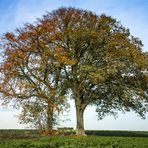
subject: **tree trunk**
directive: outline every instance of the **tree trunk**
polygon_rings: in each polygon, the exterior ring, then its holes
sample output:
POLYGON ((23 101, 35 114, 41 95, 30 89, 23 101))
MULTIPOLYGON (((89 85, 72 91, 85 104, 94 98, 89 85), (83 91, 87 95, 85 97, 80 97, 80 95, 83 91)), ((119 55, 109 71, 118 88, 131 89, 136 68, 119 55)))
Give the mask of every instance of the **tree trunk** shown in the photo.
POLYGON ((48 105, 47 112, 47 129, 48 131, 52 131, 53 129, 53 107, 50 105, 48 105))
POLYGON ((84 129, 84 119, 83 114, 84 116, 84 109, 86 108, 83 108, 76 106, 76 118, 77 122, 76 131, 76 135, 82 136, 86 136, 84 129))
POLYGON ((77 66, 79 65, 75 65, 73 66, 72 67, 72 73, 73 77, 72 82, 73 86, 72 84, 72 89, 74 96, 75 103, 76 109, 76 122, 77 120, 76 125, 76 135, 81 136, 86 136, 84 129, 84 116, 83 118, 85 108, 87 104, 86 105, 83 101, 82 103, 83 97, 83 95, 81 95, 80 88, 80 84, 77 78, 78 74, 77 76, 77 66))

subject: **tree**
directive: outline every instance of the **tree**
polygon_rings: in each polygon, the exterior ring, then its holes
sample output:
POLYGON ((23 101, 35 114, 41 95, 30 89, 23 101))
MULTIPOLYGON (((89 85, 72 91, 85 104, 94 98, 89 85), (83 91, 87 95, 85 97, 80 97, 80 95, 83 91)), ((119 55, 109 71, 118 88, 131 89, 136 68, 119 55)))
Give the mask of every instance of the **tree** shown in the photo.
POLYGON ((84 128, 83 118, 83 114, 85 109, 88 105, 96 105, 99 119, 102 119, 104 116, 109 114, 116 115, 116 111, 123 111, 123 112, 132 110, 139 114, 142 118, 147 111, 148 93, 148 77, 147 73, 148 63, 147 54, 142 51, 142 44, 140 40, 130 35, 129 29, 127 29, 114 19, 112 17, 104 15, 105 14, 99 16, 89 11, 79 9, 71 8, 61 8, 57 10, 44 16, 43 21, 54 21, 55 23, 56 32, 53 33, 53 37, 52 42, 62 48, 62 52, 70 59, 75 62, 72 66, 67 63, 62 64, 63 70, 63 74, 62 79, 66 80, 65 87, 70 90, 72 94, 72 98, 75 102, 77 122, 77 135, 85 135, 84 128))
MULTIPOLYGON (((140 40, 130 35, 129 29, 125 28, 115 19, 109 16, 103 14, 99 16, 89 11, 72 8, 61 8, 43 16, 43 18, 38 20, 37 30, 42 32, 37 39, 27 32, 27 42, 25 37, 24 41, 25 45, 23 49, 25 50, 27 45, 27 50, 33 51, 34 55, 36 55, 36 50, 41 54, 49 55, 42 60, 46 63, 47 59, 50 58, 50 63, 53 68, 54 73, 53 80, 57 82, 57 78, 59 83, 58 91, 62 91, 64 95, 71 93, 71 97, 75 102, 77 122, 77 135, 85 135, 84 128, 83 116, 85 109, 88 105, 93 105, 97 107, 96 110, 100 119, 109 114, 116 115, 118 110, 123 112, 132 110, 142 117, 145 115, 148 103, 148 54, 142 51, 142 44, 140 40)), ((45 72, 45 68, 43 69, 44 73, 38 77, 43 80, 45 72)), ((39 90, 45 88, 41 84, 39 90)), ((20 45, 17 44, 17 48, 22 49, 20 45)), ((36 69, 35 65, 30 68, 36 69)), ((34 75, 38 75, 38 70, 34 75)), ((28 76, 32 78, 32 74, 28 76)), ((47 92, 51 92, 50 88, 47 92)), ((50 82, 49 79, 45 82, 50 82)), ((49 85, 56 84, 56 83, 52 83, 49 85)), ((55 94, 57 93, 57 88, 55 94)))
POLYGON ((53 53, 56 55, 52 55, 50 47, 45 47, 44 31, 45 27, 44 26, 40 27, 38 24, 34 26, 30 24, 26 24, 24 28, 17 29, 15 33, 11 33, 9 32, 5 34, 3 40, 5 47, 3 57, 3 61, 0 66, 1 70, 1 82, 0 86, 1 98, 6 104, 14 100, 13 107, 22 107, 22 114, 19 116, 23 123, 27 123, 31 122, 36 126, 41 127, 48 130, 52 130, 53 126, 55 123, 56 112, 58 112, 66 105, 64 93, 61 89, 59 91, 60 85, 63 83, 58 81, 58 76, 60 73, 60 68, 58 65, 57 60, 55 61, 56 56, 58 49, 53 53))

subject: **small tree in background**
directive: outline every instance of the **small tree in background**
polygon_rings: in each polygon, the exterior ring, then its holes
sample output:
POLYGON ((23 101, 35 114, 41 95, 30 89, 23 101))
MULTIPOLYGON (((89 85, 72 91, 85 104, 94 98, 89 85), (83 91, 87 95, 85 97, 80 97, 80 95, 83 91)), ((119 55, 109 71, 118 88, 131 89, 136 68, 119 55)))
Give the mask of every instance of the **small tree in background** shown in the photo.
MULTIPOLYGON (((33 27, 30 25, 23 32, 24 35, 20 36, 23 31, 18 31, 19 35, 15 38, 16 35, 9 33, 6 34, 6 42, 8 41, 9 48, 5 49, 4 62, 1 64, 7 64, 7 53, 17 51, 22 51, 23 58, 24 63, 28 63, 27 57, 33 58, 33 64, 27 66, 28 70, 24 67, 22 67, 22 72, 28 75, 27 77, 32 79, 34 84, 34 80, 37 80, 36 89, 36 94, 40 94, 42 98, 49 98, 46 100, 52 100, 52 102, 60 104, 59 98, 53 101, 56 95, 64 95, 70 93, 75 102, 77 123, 76 132, 77 135, 85 135, 84 128, 83 116, 85 109, 88 105, 92 105, 96 106, 96 110, 100 119, 107 115, 116 115, 118 110, 124 112, 133 110, 139 115, 144 118, 147 111, 148 99, 148 58, 147 53, 142 52, 142 44, 140 40, 130 35, 129 29, 125 28, 118 22, 110 16, 102 15, 99 16, 89 11, 72 8, 61 8, 50 13, 46 14, 43 18, 38 20, 37 24, 31 32, 27 30, 33 27), (43 90, 47 87, 46 91, 43 90), (18 42, 21 38, 21 42, 18 42)), ((11 69, 6 68, 9 74, 4 73, 3 78, 7 80, 9 77, 12 78, 11 73, 11 69)), ((24 90, 31 91, 30 86, 24 87, 24 81, 21 81, 22 90, 24 90)), ((12 92, 8 89, 2 89, 2 93, 6 95, 4 92, 12 92)), ((12 58, 15 62, 15 56, 11 53, 12 58)), ((9 93, 9 97, 14 98, 14 96, 9 93)), ((14 80, 19 77, 14 75, 14 80)), ((7 81, 2 80, 4 85, 7 81)), ((16 86, 12 89, 18 90, 16 86)), ((18 96, 16 100, 20 100, 18 96)), ((17 63, 13 65, 20 65, 17 63)))

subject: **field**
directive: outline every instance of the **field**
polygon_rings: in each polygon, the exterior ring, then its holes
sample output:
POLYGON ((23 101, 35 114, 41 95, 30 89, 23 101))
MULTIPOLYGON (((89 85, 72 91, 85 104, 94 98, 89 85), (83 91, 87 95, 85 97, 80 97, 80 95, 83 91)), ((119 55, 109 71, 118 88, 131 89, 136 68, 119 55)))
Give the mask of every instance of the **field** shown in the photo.
POLYGON ((148 148, 148 132, 143 132, 137 131, 139 132, 131 131, 87 131, 85 132, 89 135, 86 137, 77 137, 73 135, 71 134, 73 133, 65 133, 65 137, 64 135, 58 136, 50 136, 48 137, 38 136, 38 131, 34 130, 0 130, 0 148, 148 148))

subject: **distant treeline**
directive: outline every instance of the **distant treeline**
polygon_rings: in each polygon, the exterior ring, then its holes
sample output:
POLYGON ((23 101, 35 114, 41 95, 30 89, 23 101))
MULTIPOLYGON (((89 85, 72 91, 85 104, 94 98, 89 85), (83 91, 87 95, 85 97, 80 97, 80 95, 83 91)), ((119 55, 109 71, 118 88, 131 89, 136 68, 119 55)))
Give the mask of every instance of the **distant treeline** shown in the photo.
MULTIPOLYGON (((41 132, 39 130, 29 129, 24 130, 20 129, 1 129, 0 132, 0 139, 17 139, 24 138, 22 139, 27 138, 36 138, 41 136, 41 132)), ((110 136, 127 137, 148 137, 148 131, 118 131, 102 130, 86 130, 86 134, 88 135, 103 136, 110 136)), ((73 131, 65 131, 64 135, 70 135, 75 134, 75 133, 74 129, 73 131)))

